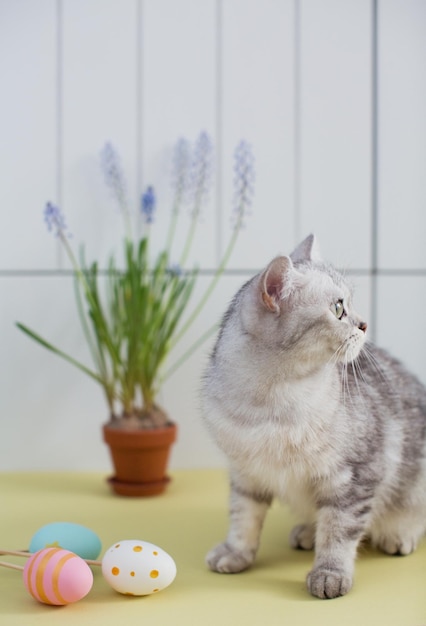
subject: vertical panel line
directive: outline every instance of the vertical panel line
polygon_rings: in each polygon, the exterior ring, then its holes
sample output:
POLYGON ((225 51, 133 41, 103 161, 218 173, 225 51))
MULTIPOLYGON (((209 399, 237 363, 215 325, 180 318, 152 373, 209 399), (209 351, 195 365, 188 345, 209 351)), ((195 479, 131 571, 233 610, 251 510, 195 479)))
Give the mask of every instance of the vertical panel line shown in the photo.
POLYGON ((372 341, 376 341, 377 327, 377 310, 378 298, 377 294, 378 284, 378 258, 379 200, 378 175, 379 177, 379 119, 378 100, 379 96, 378 75, 379 70, 378 65, 379 61, 378 56, 378 0, 372 0, 372 24, 371 28, 372 56, 372 77, 371 86, 372 90, 371 113, 372 118, 371 121, 372 127, 371 148, 372 154, 371 195, 371 319, 369 323, 369 334, 372 341))
MULTIPOLYGON (((55 44, 56 62, 56 101, 55 105, 56 113, 55 144, 55 187, 56 203, 63 210, 63 110, 63 13, 62 0, 56 0, 56 40, 55 44)), ((63 250, 58 238, 56 250, 56 268, 63 269, 64 258, 63 254, 63 250)))
POLYGON ((301 141, 301 116, 300 105, 301 95, 300 91, 301 87, 300 81, 301 63, 300 1, 301 0, 294 0, 294 65, 293 69, 294 77, 293 81, 294 97, 293 104, 294 110, 293 114, 294 118, 293 152, 294 182, 294 246, 298 243, 301 237, 301 207, 300 186, 301 182, 300 177, 301 141))
POLYGON ((223 250, 222 241, 223 219, 222 212, 223 208, 222 195, 223 191, 222 182, 222 169, 223 165, 222 152, 223 146, 222 142, 223 132, 222 123, 223 125, 222 108, 223 104, 222 100, 223 78, 222 71, 223 21, 222 0, 216 0, 216 22, 215 26, 216 32, 216 53, 215 57, 216 95, 216 117, 215 132, 216 136, 215 140, 216 146, 216 204, 216 265, 219 265, 223 250))
MULTIPOLYGON (((143 21, 144 9, 143 0, 136 0, 136 70, 136 197, 137 204, 142 193, 143 179, 143 78, 142 74, 143 62, 143 21)), ((136 218, 136 233, 139 238, 141 235, 141 220, 136 218)), ((139 206, 137 205, 137 217, 139 214, 139 206)))

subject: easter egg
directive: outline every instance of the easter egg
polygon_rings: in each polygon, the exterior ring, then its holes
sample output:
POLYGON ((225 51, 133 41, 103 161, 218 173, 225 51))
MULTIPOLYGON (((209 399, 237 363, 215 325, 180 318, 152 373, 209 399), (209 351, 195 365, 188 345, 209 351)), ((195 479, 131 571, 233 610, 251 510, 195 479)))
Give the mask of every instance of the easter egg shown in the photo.
POLYGON ((94 531, 82 525, 68 522, 53 522, 42 527, 35 533, 31 540, 29 548, 29 552, 33 553, 46 547, 60 547, 75 553, 83 559, 96 560, 101 551, 101 541, 94 531))
POLYGON ((140 596, 156 593, 164 589, 172 583, 176 575, 176 564, 169 554, 154 544, 145 541, 135 540, 124 540, 116 543, 107 550, 102 560, 102 572, 105 579, 113 589, 122 594, 140 596))
POLYGON ((78 601, 88 594, 93 584, 93 574, 86 562, 74 553, 60 548, 46 548, 35 553, 27 560, 23 572, 23 581, 29 593, 37 600, 45 604, 61 606, 78 601))

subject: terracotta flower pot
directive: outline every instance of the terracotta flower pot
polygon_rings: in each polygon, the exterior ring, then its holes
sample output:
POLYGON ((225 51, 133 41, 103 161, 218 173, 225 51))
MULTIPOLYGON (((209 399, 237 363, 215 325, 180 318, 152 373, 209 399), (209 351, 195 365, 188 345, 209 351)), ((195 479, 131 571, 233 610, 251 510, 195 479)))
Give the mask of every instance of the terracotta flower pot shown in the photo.
POLYGON ((110 452, 116 475, 108 479, 114 492, 120 495, 133 496, 149 496, 161 494, 165 489, 170 479, 166 474, 171 447, 176 438, 177 426, 173 423, 163 428, 132 430, 125 430, 114 427, 108 424, 104 425, 103 430, 104 440, 110 448, 110 452))

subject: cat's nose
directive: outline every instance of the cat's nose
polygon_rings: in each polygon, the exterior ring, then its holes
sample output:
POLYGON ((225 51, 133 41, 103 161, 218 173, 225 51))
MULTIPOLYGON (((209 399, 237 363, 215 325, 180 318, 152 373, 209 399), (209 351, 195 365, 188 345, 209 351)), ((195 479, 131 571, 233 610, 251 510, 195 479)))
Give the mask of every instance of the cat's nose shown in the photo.
POLYGON ((359 321, 358 328, 361 330, 365 333, 367 329, 367 323, 362 321, 360 323, 359 321))

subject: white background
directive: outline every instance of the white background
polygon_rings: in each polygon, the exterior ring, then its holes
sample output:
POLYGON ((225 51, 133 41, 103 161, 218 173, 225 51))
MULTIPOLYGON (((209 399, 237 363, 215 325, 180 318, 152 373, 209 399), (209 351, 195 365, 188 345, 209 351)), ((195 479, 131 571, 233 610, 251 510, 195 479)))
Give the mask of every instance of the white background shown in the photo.
MULTIPOLYGON (((357 308, 369 322, 370 337, 394 352, 426 382, 426 77, 426 0, 60 0, 0 0, 0 385, 0 469, 109 469, 110 464, 100 429, 108 417, 101 390, 92 381, 24 336, 14 325, 19 320, 80 359, 89 360, 76 315, 72 277, 58 241, 47 232, 42 217, 46 200, 60 204, 73 235, 72 245, 85 244, 88 257, 104 264, 108 254, 121 245, 121 222, 99 174, 99 150, 110 139, 121 154, 135 212, 142 189, 152 182, 160 199, 158 224, 162 229, 170 210, 168 168, 172 148, 179 136, 194 141, 201 130, 208 131, 215 144, 215 181, 191 257, 204 271, 196 290, 202 293, 230 235, 234 149, 240 138, 251 142, 256 156, 256 194, 252 215, 215 295, 181 346, 181 352, 222 314, 237 287, 278 253, 288 253, 310 231, 317 233, 324 257, 348 271, 357 288, 357 308)), ((166 384, 160 400, 181 429, 173 454, 172 467, 206 467, 224 464, 201 423, 197 387, 212 341, 200 348, 166 384)))

